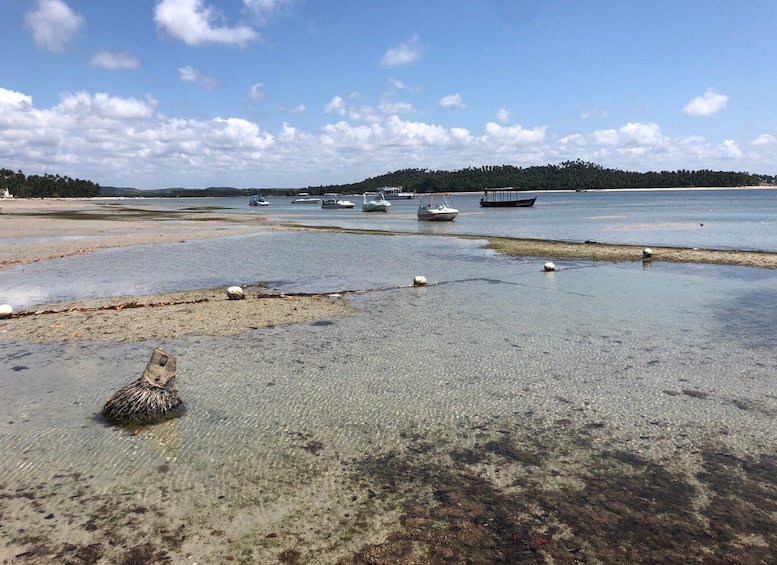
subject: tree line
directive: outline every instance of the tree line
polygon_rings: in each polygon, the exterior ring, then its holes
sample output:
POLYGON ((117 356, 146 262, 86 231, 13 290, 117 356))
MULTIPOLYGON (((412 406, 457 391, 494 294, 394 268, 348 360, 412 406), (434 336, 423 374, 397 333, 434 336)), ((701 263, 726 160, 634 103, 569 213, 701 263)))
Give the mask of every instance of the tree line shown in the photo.
POLYGON ((101 187, 94 182, 50 174, 25 176, 21 171, 15 172, 8 169, 0 169, 0 191, 6 187, 13 196, 30 198, 45 197, 144 196, 171 197, 219 196, 241 196, 252 193, 277 194, 295 194, 302 190, 318 195, 330 192, 357 194, 387 186, 398 186, 409 192, 477 192, 488 188, 515 187, 527 190, 571 190, 637 188, 681 188, 755 186, 761 184, 775 184, 777 177, 739 172, 714 171, 705 169, 696 171, 684 170, 640 173, 607 168, 593 163, 577 160, 563 162, 558 165, 535 166, 522 168, 510 165, 471 167, 456 171, 434 171, 426 169, 405 169, 370 178, 354 184, 310 186, 306 189, 283 189, 279 188, 243 189, 228 187, 211 187, 203 189, 172 188, 148 191, 131 188, 101 187))
POLYGON ((0 190, 7 189, 14 197, 25 198, 74 198, 95 197, 100 195, 100 186, 94 182, 57 175, 45 174, 41 176, 37 175, 26 176, 20 171, 15 172, 9 169, 0 169, 0 190))
POLYGON ((353 184, 310 187, 308 191, 320 194, 326 192, 347 192, 356 193, 375 190, 385 186, 401 186, 406 192, 467 192, 480 191, 488 188, 515 187, 530 190, 571 190, 637 188, 681 188, 755 186, 775 178, 741 172, 728 172, 705 170, 690 171, 684 170, 640 173, 606 168, 596 164, 577 160, 563 162, 558 165, 535 166, 523 168, 509 165, 472 167, 457 171, 433 171, 426 169, 405 169, 372 178, 353 184))

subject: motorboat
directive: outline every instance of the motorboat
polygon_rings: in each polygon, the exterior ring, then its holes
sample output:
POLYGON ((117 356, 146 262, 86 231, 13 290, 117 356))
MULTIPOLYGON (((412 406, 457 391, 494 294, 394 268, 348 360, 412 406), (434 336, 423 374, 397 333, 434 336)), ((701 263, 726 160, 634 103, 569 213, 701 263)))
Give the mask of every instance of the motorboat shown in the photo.
POLYGON ((452 195, 448 193, 421 194, 417 215, 419 220, 434 221, 448 221, 452 220, 458 215, 459 211, 452 207, 452 195))
POLYGON ((253 195, 249 201, 249 205, 252 206, 269 206, 269 202, 262 196, 260 195, 253 195))
POLYGON ((354 208, 355 204, 352 202, 347 200, 343 200, 336 196, 328 195, 324 195, 326 196, 321 200, 321 209, 343 209, 354 208))
POLYGON ((373 193, 365 192, 363 195, 362 211, 367 212, 388 212, 391 205, 391 203, 387 201, 382 193, 373 193))
POLYGON ((317 197, 312 197, 306 192, 300 192, 297 199, 296 197, 292 202, 292 204, 317 204, 321 202, 321 198, 317 197))

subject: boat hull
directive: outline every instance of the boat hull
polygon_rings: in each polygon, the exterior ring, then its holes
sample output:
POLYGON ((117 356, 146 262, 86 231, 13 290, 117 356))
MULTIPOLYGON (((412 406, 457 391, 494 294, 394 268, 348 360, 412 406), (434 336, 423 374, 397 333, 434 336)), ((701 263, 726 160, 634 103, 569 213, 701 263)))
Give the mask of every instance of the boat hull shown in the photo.
POLYGON ((453 210, 451 211, 431 211, 425 212, 419 211, 417 215, 419 220, 426 221, 449 221, 454 219, 458 214, 458 210, 453 210))
POLYGON ((532 207, 536 201, 536 197, 529 199, 512 200, 496 201, 491 201, 485 200, 481 198, 480 203, 480 207, 532 207))

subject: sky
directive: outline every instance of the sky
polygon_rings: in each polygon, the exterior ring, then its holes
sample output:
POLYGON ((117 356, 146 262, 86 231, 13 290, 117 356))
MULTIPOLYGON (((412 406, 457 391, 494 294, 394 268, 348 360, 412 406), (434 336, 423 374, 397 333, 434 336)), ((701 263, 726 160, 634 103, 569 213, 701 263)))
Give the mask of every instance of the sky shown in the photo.
POLYGON ((59 174, 112 186, 152 189, 174 187, 296 188, 352 183, 402 169, 457 170, 491 165, 539 166, 577 160, 630 171, 715 170, 777 175, 777 1, 767 0, 0 0, 0 167, 31 174, 59 174))

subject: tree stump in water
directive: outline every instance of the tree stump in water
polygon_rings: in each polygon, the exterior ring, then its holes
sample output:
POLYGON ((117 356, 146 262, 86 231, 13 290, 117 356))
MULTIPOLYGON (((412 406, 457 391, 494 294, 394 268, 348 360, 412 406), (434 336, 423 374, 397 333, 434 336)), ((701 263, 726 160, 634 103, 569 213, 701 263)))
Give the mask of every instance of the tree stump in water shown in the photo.
POLYGON ((107 401, 102 411, 103 415, 109 422, 117 424, 151 424, 180 416, 182 408, 182 402, 179 398, 175 385, 176 367, 176 358, 159 348, 155 348, 149 361, 140 379, 120 389, 107 401))

